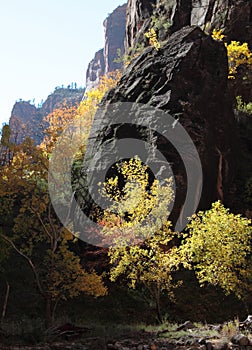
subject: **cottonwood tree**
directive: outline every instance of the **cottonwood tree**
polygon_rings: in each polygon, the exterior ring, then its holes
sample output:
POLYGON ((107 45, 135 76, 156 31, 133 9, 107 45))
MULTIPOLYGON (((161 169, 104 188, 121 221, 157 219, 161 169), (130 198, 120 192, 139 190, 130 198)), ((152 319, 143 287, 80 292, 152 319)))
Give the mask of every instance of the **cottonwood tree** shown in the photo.
POLYGON ((169 297, 173 297, 173 290, 175 286, 173 279, 173 272, 178 268, 179 262, 178 250, 173 241, 176 235, 171 228, 171 224, 167 219, 169 212, 168 207, 173 198, 173 191, 171 185, 171 181, 167 180, 165 184, 161 186, 158 180, 154 180, 151 184, 146 165, 142 165, 141 160, 137 157, 121 163, 117 166, 118 175, 109 179, 102 187, 101 191, 104 197, 110 198, 113 202, 105 211, 100 221, 103 226, 104 243, 110 244, 109 253, 111 267, 110 274, 111 281, 116 281, 119 277, 123 277, 127 280, 129 288, 135 288, 140 285, 144 285, 148 290, 155 301, 156 307, 156 314, 159 321, 162 321, 162 315, 160 301, 162 292, 166 291, 169 297), (123 186, 119 184, 123 181, 123 186))
MULTIPOLYGON (((44 133, 45 134, 44 139, 41 145, 47 153, 51 153, 58 139, 62 134, 65 129, 72 123, 80 122, 83 132, 87 135, 82 135, 87 141, 93 120, 95 114, 98 108, 99 104, 106 93, 115 86, 120 78, 120 71, 110 72, 107 76, 101 76, 98 86, 85 93, 83 100, 77 105, 70 106, 64 103, 44 118, 44 122, 48 125, 44 133)), ((69 139, 66 141, 69 142, 69 139)))
MULTIPOLYGON (((76 240, 61 224, 55 214, 50 201, 47 184, 48 172, 48 162, 56 142, 67 126, 77 119, 83 123, 84 139, 87 140, 94 115, 103 96, 111 88, 115 86, 120 76, 118 71, 101 78, 99 86, 86 93, 84 98, 79 106, 68 106, 64 104, 46 117, 44 121, 48 124, 42 144, 36 148, 28 138, 21 144, 16 146, 15 151, 8 166, 2 167, 0 171, 0 194, 2 206, 2 212, 7 210, 9 217, 15 218, 7 231, 5 225, 0 225, 0 236, 32 269, 36 286, 39 293, 45 301, 46 326, 52 323, 57 305, 59 300, 65 300, 76 296, 83 292, 95 296, 101 296, 107 294, 107 288, 103 285, 102 277, 97 275, 94 271, 88 272, 84 270, 77 255, 70 248, 76 240)), ((86 149, 82 149, 75 159, 82 158, 86 149)), ((69 154, 64 154, 66 158, 69 154)))
POLYGON ((50 200, 47 187, 48 161, 44 151, 34 145, 29 139, 24 144, 20 145, 9 165, 1 169, 0 178, 0 191, 2 210, 10 213, 14 220, 11 230, 6 230, 4 226, 0 227, 0 236, 32 269, 37 290, 44 300, 45 304, 45 310, 46 326, 48 327, 52 324, 56 307, 59 301, 75 297, 81 293, 97 296, 105 295, 107 290, 103 283, 102 278, 92 271, 88 272, 83 268, 78 257, 70 247, 74 242, 73 236, 60 223, 53 210, 50 200))
POLYGON ((203 285, 207 283, 221 287, 226 294, 234 293, 240 298, 244 299, 248 292, 252 291, 252 264, 251 255, 252 229, 250 220, 231 213, 218 201, 212 205, 210 210, 203 212, 201 211, 193 216, 188 228, 188 232, 184 236, 184 240, 180 250, 182 260, 185 266, 190 269, 194 269, 200 284, 203 285))

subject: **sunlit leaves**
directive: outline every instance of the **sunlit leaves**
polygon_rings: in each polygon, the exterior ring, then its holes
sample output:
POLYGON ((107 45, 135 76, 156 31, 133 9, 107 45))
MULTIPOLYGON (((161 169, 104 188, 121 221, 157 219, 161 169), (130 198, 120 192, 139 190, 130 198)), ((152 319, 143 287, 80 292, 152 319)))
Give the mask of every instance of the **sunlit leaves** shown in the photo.
POLYGON ((192 218, 192 222, 188 225, 189 233, 184 236, 185 239, 183 244, 181 250, 185 265, 195 269, 196 274, 201 284, 209 283, 220 287, 228 294, 232 292, 236 293, 239 297, 243 296, 246 291, 251 290, 252 267, 250 258, 251 250, 252 230, 251 221, 238 215, 234 215, 219 202, 213 204, 211 209, 205 212, 200 212, 192 218))
POLYGON ((229 68, 229 78, 234 78, 234 77, 237 72, 237 68, 242 65, 245 65, 251 67, 252 65, 252 54, 249 49, 247 43, 240 44, 242 43, 235 41, 231 41, 231 43, 229 44, 225 44, 225 45, 227 49, 229 68))
POLYGON ((218 41, 222 41, 224 39, 225 35, 224 35, 222 30, 220 29, 213 29, 212 36, 213 39, 218 41))
POLYGON ((94 296, 102 296, 107 294, 107 288, 103 285, 102 276, 98 276, 93 270, 90 274, 82 268, 79 257, 70 250, 69 251, 68 241, 74 239, 66 229, 59 248, 51 258, 53 258, 55 268, 49 271, 49 276, 50 282, 49 289, 52 294, 53 299, 56 299, 60 297, 64 300, 75 297, 82 293, 94 296))
MULTIPOLYGON (((252 55, 251 51, 250 51, 247 43, 241 43, 238 41, 231 41, 229 44, 225 42, 225 46, 227 50, 227 51, 229 70, 229 79, 233 79, 235 78, 235 74, 237 74, 237 70, 239 66, 244 65, 251 68, 252 66, 252 55)), ((223 35, 222 30, 213 29, 212 38, 218 41, 222 41, 224 39, 225 35, 223 35)))
MULTIPOLYGON (((137 284, 144 284, 148 289, 158 305, 160 300, 160 293, 165 290, 171 298, 173 289, 175 285, 172 279, 172 273, 178 268, 179 262, 178 250, 174 244, 174 239, 177 235, 172 231, 170 222, 167 220, 169 213, 168 207, 173 198, 173 192, 170 179, 162 185, 156 180, 151 183, 147 170, 147 166, 143 165, 138 157, 119 163, 117 167, 120 177, 124 183, 123 187, 119 185, 119 177, 115 177, 108 180, 104 185, 102 191, 103 195, 113 200, 113 204, 106 210, 102 219, 103 231, 105 238, 111 244, 109 251, 110 263, 112 267, 110 271, 110 279, 115 282, 121 275, 127 280, 129 287, 135 288, 137 284)), ((158 317, 162 317, 159 312, 158 317)))
POLYGON ((154 28, 149 29, 145 34, 145 37, 148 38, 149 42, 149 45, 153 47, 157 52, 161 47, 161 45, 159 41, 158 42, 157 34, 154 28))
POLYGON ((156 232, 161 226, 167 222, 167 218, 169 214, 168 208, 173 199, 173 191, 171 185, 171 179, 167 179, 165 184, 161 186, 159 182, 155 180, 150 184, 149 177, 146 166, 142 164, 139 158, 135 157, 127 161, 117 164, 117 170, 124 183, 123 188, 120 188, 118 176, 110 178, 101 190, 102 195, 111 200, 111 205, 104 213, 102 220, 102 225, 104 226, 103 233, 109 244, 118 245, 123 245, 134 244, 144 240, 156 232))
POLYGON ((89 117, 92 122, 95 113, 99 105, 99 104, 106 93, 111 89, 115 87, 121 75, 120 71, 116 71, 112 72, 107 75, 100 78, 100 81, 98 86, 85 93, 83 100, 80 104, 78 110, 78 115, 85 118, 89 117))
POLYGON ((50 296, 52 300, 61 299, 65 300, 76 296, 83 292, 95 296, 104 295, 106 290, 101 277, 94 272, 86 272, 82 266, 78 257, 70 248, 69 243, 73 244, 74 238, 62 225, 53 210, 50 200, 47 183, 48 169, 48 161, 46 153, 41 147, 34 146, 30 139, 18 146, 13 158, 8 166, 1 168, 0 179, 0 192, 2 205, 0 215, 6 214, 13 217, 13 221, 12 225, 7 232, 3 226, 2 230, 7 242, 16 246, 16 250, 21 256, 25 255, 26 262, 29 258, 33 265, 33 272, 36 271, 37 282, 40 281, 40 293, 44 297, 50 296))

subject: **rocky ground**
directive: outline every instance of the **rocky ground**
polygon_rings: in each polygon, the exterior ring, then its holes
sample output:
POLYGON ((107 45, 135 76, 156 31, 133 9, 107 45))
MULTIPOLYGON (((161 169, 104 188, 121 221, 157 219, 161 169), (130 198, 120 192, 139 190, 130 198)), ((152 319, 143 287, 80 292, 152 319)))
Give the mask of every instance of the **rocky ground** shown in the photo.
POLYGON ((252 335, 249 329, 242 329, 233 322, 230 322, 223 325, 196 325, 188 321, 179 326, 168 326, 168 328, 159 330, 147 330, 131 331, 122 335, 113 337, 104 335, 91 337, 88 335, 78 333, 82 328, 76 327, 77 332, 71 331, 65 331, 48 335, 46 343, 32 346, 16 345, 0 345, 0 350, 19 350, 17 349, 28 350, 34 349, 41 350, 126 350, 252 350, 252 335))

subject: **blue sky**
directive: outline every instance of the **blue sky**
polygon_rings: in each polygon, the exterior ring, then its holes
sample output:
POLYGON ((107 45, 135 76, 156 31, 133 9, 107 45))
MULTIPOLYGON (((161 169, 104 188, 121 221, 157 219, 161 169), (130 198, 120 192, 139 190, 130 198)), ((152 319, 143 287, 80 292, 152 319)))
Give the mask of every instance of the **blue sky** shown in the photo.
POLYGON ((52 92, 56 86, 67 85, 73 82, 83 86, 85 82, 85 75, 88 62, 93 58, 95 51, 103 47, 104 37, 103 20, 118 6, 124 4, 127 0, 6 0, 0 0, 0 77, 1 81, 0 94, 0 128, 3 122, 8 122, 12 108, 16 100, 34 100, 38 103, 52 92))

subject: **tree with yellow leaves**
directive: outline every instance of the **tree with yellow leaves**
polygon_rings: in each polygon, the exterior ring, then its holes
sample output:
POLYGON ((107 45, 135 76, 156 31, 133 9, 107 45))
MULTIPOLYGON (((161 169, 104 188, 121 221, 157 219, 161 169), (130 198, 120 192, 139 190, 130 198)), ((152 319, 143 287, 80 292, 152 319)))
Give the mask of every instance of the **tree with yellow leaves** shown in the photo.
POLYGON ((110 279, 115 282, 120 276, 124 276, 128 283, 129 287, 133 288, 142 283, 148 290, 155 301, 156 305, 156 312, 158 320, 162 322, 162 315, 160 303, 161 293, 166 291, 171 298, 173 294, 172 291, 175 286, 172 277, 172 273, 177 269, 179 262, 179 258, 177 252, 177 248, 173 245, 173 240, 176 235, 171 229, 171 225, 167 218, 169 214, 169 205, 173 198, 173 191, 171 185, 171 181, 167 180, 165 184, 161 186, 158 180, 154 180, 152 184, 150 182, 147 167, 142 164, 139 158, 136 157, 117 165, 118 176, 109 179, 102 187, 102 191, 103 195, 112 200, 113 204, 106 209, 100 223, 103 227, 104 241, 110 245, 109 251, 110 263, 112 267, 110 271, 110 279), (120 187, 119 177, 123 183, 123 187, 120 187))
POLYGON ((51 153, 53 148, 59 137, 68 126, 75 122, 79 121, 82 126, 82 130, 86 133, 82 137, 87 141, 92 124, 94 116, 101 101, 104 95, 111 89, 115 87, 121 75, 120 71, 116 71, 101 77, 98 86, 86 92, 82 101, 78 106, 75 106, 64 104, 56 109, 51 113, 47 116, 46 116, 44 120, 48 125, 45 131, 45 136, 41 146, 47 153, 51 153))
MULTIPOLYGON (((71 106, 64 104, 47 116, 45 120, 48 124, 42 144, 37 147, 28 139, 22 144, 16 146, 8 165, 0 168, 0 181, 1 217, 14 217, 7 231, 5 225, 0 225, 0 236, 3 241, 28 263, 33 272, 35 284, 39 293, 44 298, 46 314, 46 325, 50 326, 53 320, 56 307, 59 301, 75 297, 81 293, 97 296, 105 295, 107 290, 102 281, 102 277, 97 275, 94 271, 88 272, 83 269, 79 258, 70 247, 74 246, 76 239, 62 226, 54 212, 49 196, 47 183, 49 158, 59 137, 68 126, 77 119, 85 125, 83 137, 87 140, 94 115, 103 96, 110 88, 114 87, 119 77, 119 73, 115 72, 101 79, 98 87, 86 93, 84 98, 79 106, 71 106)), ((2 138, 2 144, 6 147, 7 133, 2 138)), ((82 157, 84 149, 78 157, 82 157)))
POLYGON ((106 93, 110 90, 115 87, 121 76, 120 70, 116 70, 116 71, 108 73, 107 75, 101 77, 99 83, 97 87, 92 89, 85 94, 83 100, 80 104, 78 110, 78 115, 85 118, 88 117, 93 121, 93 118, 102 99, 106 93))
POLYGON ((252 271, 251 248, 252 233, 251 220, 231 213, 219 202, 215 202, 210 210, 203 212, 201 211, 193 216, 188 228, 188 232, 184 236, 184 241, 181 247, 181 260, 187 268, 194 269, 197 277, 201 285, 208 283, 222 288, 226 294, 234 293, 240 298, 246 297, 246 293, 251 292, 252 288, 252 271))
POLYGON ((45 310, 46 326, 48 327, 52 324, 56 307, 59 301, 72 298, 82 293, 98 296, 105 295, 107 290, 103 283, 102 278, 95 273, 85 271, 80 262, 79 258, 70 247, 74 242, 74 237, 62 226, 54 212, 49 197, 47 184, 48 168, 48 160, 44 152, 39 147, 35 147, 30 140, 18 146, 19 150, 14 155, 9 165, 0 169, 0 184, 1 214, 6 214, 13 217, 12 227, 0 226, 0 236, 29 266, 33 272, 35 285, 45 304, 45 310))

